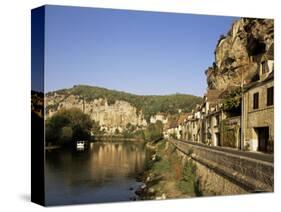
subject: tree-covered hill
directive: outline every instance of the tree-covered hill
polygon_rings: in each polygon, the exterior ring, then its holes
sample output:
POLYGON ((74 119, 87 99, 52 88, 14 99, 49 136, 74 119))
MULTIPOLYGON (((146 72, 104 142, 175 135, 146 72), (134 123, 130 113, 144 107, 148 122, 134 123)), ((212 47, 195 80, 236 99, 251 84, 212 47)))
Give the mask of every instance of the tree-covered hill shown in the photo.
POLYGON ((163 113, 173 114, 178 113, 179 109, 183 112, 188 112, 192 110, 196 104, 202 103, 202 98, 196 96, 184 94, 158 95, 137 95, 115 90, 110 90, 105 88, 83 85, 76 85, 71 88, 59 90, 52 92, 47 93, 47 96, 52 95, 55 93, 67 96, 72 95, 76 95, 82 98, 86 101, 91 101, 95 99, 102 98, 106 98, 109 104, 114 104, 116 100, 121 100, 129 102, 132 105, 136 107, 138 111, 142 111, 146 119, 149 120, 150 116, 154 115, 159 112, 165 112, 163 113))

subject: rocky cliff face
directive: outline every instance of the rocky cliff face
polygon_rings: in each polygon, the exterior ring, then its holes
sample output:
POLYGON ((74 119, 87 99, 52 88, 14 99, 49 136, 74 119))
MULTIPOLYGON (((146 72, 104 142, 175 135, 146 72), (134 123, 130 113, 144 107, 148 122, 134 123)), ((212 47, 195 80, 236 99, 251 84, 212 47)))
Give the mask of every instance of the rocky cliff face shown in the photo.
POLYGON ((59 110, 63 108, 67 109, 75 107, 80 109, 90 116, 93 120, 98 121, 100 125, 106 132, 110 133, 114 133, 117 128, 121 133, 128 123, 136 126, 143 127, 147 125, 146 119, 145 120, 141 111, 139 111, 129 103, 125 101, 117 101, 113 104, 109 105, 106 99, 101 98, 92 100, 85 100, 79 96, 73 95, 67 95, 69 96, 54 93, 54 94, 46 96, 46 103, 47 107, 46 114, 47 118, 50 117, 59 110))
POLYGON ((220 38, 215 49, 215 61, 212 66, 206 70, 208 89, 215 89, 224 90, 231 86, 240 86, 243 78, 243 81, 248 80, 253 77, 257 72, 260 61, 264 55, 269 55, 273 56, 273 46, 274 42, 273 38, 274 32, 274 23, 272 19, 262 19, 242 18, 234 23, 227 35, 220 38))

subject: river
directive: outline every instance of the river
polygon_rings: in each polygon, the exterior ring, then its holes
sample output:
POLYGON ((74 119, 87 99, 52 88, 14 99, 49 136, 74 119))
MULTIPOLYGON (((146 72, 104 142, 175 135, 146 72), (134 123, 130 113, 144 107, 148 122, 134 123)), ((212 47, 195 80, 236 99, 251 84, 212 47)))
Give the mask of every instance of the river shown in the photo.
POLYGON ((71 150, 61 149, 46 151, 45 182, 45 197, 46 205, 76 204, 85 203, 100 203, 105 202, 128 201, 138 197, 134 193, 141 183, 136 181, 136 176, 140 173, 144 171, 148 153, 143 142, 100 142, 90 143, 88 150, 79 152, 71 150))

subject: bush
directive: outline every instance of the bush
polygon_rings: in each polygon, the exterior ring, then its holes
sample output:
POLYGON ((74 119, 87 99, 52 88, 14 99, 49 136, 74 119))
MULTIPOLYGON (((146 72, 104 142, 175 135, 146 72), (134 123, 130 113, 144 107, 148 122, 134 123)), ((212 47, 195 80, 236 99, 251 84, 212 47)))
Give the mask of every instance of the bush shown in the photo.
POLYGON ((170 163, 169 161, 165 159, 160 159, 162 160, 155 162, 157 163, 154 163, 153 167, 153 171, 160 174, 163 173, 168 172, 170 169, 170 163))
POLYGON ((146 140, 151 141, 159 139, 163 137, 163 126, 162 122, 158 120, 155 124, 153 123, 154 124, 149 124, 144 132, 145 141, 146 140))
POLYGON ((92 126, 93 123, 89 116, 89 115, 83 113, 80 109, 73 108, 71 109, 63 109, 59 111, 54 115, 50 118, 46 120, 46 138, 47 142, 50 142, 54 144, 67 145, 71 144, 72 141, 79 140, 90 140, 92 126))
POLYGON ((197 188, 196 169, 196 165, 190 160, 186 162, 183 169, 183 176, 181 180, 179 181, 178 186, 180 190, 184 193, 196 193, 197 188))

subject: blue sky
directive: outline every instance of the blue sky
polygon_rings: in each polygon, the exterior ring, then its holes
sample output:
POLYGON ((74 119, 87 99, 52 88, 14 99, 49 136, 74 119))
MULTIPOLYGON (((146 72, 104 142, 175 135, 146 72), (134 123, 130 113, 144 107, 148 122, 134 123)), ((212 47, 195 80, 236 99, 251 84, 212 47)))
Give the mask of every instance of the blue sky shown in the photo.
POLYGON ((226 34, 236 18, 232 17, 194 15, 184 14, 101 9, 77 7, 46 6, 45 37, 45 61, 46 73, 45 87, 47 92, 63 88, 68 88, 78 84, 84 84, 103 87, 138 94, 155 94, 159 95, 177 93, 187 93, 202 96, 207 86, 204 71, 214 62, 214 49, 221 34, 226 34))

